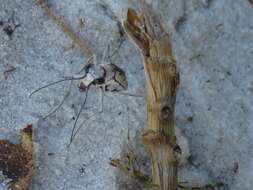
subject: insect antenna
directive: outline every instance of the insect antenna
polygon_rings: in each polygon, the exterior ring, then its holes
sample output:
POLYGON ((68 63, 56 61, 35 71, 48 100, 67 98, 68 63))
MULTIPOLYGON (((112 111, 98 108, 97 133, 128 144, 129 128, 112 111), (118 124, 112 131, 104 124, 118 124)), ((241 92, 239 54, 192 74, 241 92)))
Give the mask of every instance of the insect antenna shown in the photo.
POLYGON ((80 129, 84 124, 85 123, 89 120, 96 116, 98 116, 96 115, 101 113, 102 112, 97 112, 93 114, 88 118, 82 122, 76 130, 74 134, 73 135, 73 136, 72 140, 73 138, 72 142, 79 131, 80 129))
POLYGON ((69 81, 78 80, 82 79, 86 77, 86 73, 84 76, 78 77, 77 78, 73 77, 67 77, 64 79, 59 80, 48 84, 37 89, 31 92, 31 94, 29 96, 30 99, 33 95, 41 90, 54 85, 62 82, 69 81))
POLYGON ((75 131, 75 129, 77 125, 78 120, 82 111, 85 106, 87 100, 89 88, 89 86, 86 91, 85 96, 84 102, 83 102, 79 111, 73 127, 71 133, 70 141, 67 147, 71 147, 70 146, 73 141, 76 134, 75 131))

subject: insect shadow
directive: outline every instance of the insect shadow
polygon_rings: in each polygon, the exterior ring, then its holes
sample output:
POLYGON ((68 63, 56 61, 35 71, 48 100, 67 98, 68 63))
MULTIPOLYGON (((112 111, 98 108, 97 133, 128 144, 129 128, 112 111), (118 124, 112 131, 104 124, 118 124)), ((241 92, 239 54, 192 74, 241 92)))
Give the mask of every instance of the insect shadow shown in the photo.
POLYGON ((59 105, 58 105, 51 111, 42 118, 45 119, 55 113, 63 104, 69 95, 71 90, 72 82, 75 81, 80 81, 79 86, 79 91, 85 93, 84 100, 79 110, 77 115, 71 132, 70 141, 68 147, 70 146, 82 125, 77 128, 77 124, 81 113, 84 108, 87 101, 89 90, 94 87, 99 88, 101 93, 100 100, 100 106, 99 113, 103 112, 103 92, 109 91, 110 92, 119 92, 127 89, 128 84, 125 72, 119 67, 115 64, 111 63, 112 62, 110 56, 106 57, 106 52, 111 50, 108 45, 107 51, 104 51, 102 62, 99 64, 96 63, 96 56, 94 55, 89 58, 87 62, 78 73, 72 76, 66 76, 61 79, 40 87, 32 92, 29 96, 30 99, 34 94, 46 88, 57 84, 62 82, 71 81, 69 88, 63 98, 59 105), (109 60, 108 63, 104 61, 109 60))

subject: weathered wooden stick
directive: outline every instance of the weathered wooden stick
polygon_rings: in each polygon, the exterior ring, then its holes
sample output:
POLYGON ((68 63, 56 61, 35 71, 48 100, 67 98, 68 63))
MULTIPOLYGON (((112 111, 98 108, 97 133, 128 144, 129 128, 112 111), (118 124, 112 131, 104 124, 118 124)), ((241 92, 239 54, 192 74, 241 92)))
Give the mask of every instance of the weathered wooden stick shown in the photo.
POLYGON ((162 190, 177 190, 178 184, 178 174, 177 170, 181 152, 181 150, 176 141, 175 130, 175 119, 174 114, 177 88, 179 84, 179 74, 176 63, 173 57, 171 47, 169 35, 165 31, 160 22, 159 18, 154 13, 150 7, 142 1, 140 1, 141 8, 141 12, 139 15, 134 9, 128 9, 127 19, 123 23, 125 30, 141 51, 143 55, 147 87, 148 130, 143 135, 143 142, 148 148, 150 153, 152 164, 152 183, 158 186, 162 190))

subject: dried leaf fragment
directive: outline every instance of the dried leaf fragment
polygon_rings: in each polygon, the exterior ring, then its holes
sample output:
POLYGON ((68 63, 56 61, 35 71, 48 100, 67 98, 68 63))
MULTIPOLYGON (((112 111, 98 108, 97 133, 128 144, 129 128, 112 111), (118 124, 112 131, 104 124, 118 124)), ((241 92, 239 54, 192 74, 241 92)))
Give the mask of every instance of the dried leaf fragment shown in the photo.
POLYGON ((110 161, 110 165, 119 169, 140 185, 143 187, 145 187, 151 189, 158 189, 158 186, 152 183, 152 181, 150 177, 142 172, 137 161, 136 155, 133 155, 133 154, 129 152, 128 154, 123 157, 119 159, 111 159, 110 161))
POLYGON ((10 180, 8 184, 8 188, 11 190, 28 190, 34 170, 34 156, 35 158, 33 139, 33 130, 32 125, 27 125, 27 127, 23 129, 20 130, 20 144, 14 144, 12 143, 8 140, 0 140, 0 170, 4 176, 10 180))

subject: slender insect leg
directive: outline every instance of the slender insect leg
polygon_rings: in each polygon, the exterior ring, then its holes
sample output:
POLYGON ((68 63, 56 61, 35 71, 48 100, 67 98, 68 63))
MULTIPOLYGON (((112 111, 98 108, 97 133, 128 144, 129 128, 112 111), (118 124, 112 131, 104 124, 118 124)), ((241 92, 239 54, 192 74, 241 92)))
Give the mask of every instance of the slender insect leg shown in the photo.
MULTIPOLYGON (((93 114, 87 119, 82 122, 75 131, 76 125, 76 123, 74 126, 72 130, 72 134, 71 135, 72 137, 70 143, 71 145, 71 141, 72 143, 74 139, 77 134, 82 126, 83 126, 84 123, 88 121, 88 120, 92 118, 98 114, 102 113, 103 111, 103 103, 104 93, 104 89, 105 85, 99 85, 95 86, 100 88, 100 107, 99 111, 93 114)), ((76 121, 78 119, 77 117, 76 121)))
POLYGON ((96 65, 97 65, 97 57, 94 53, 93 58, 93 64, 96 65))
POLYGON ((112 54, 111 52, 109 58, 111 62, 111 58, 117 54, 123 43, 123 41, 120 41, 119 45, 112 51, 112 54))
POLYGON ((60 108, 68 97, 70 95, 71 89, 73 82, 74 81, 71 81, 69 87, 64 95, 64 96, 61 102, 55 107, 47 114, 42 118, 45 119, 49 117, 53 114, 59 109, 60 109, 60 108))
POLYGON ((107 47, 107 58, 110 63, 112 63, 113 62, 111 58, 112 57, 111 52, 111 48, 110 43, 107 47))
POLYGON ((93 65, 94 65, 94 61, 92 60, 94 60, 94 56, 90 56, 92 57, 88 58, 86 65, 85 63, 84 65, 81 69, 81 70, 76 73, 77 75, 83 72, 84 70, 86 73, 86 75, 88 71, 86 70, 89 69, 90 66, 93 65))
POLYGON ((103 86, 99 88, 100 90, 100 104, 99 113, 102 113, 103 111, 103 107, 104 93, 104 86, 103 86))
POLYGON ((98 111, 97 113, 93 113, 90 117, 86 119, 80 124, 76 130, 73 135, 73 136, 72 140, 73 138, 72 142, 81 128, 86 122, 94 117, 98 114, 100 113, 98 111))
POLYGON ((101 61, 100 65, 103 65, 107 63, 108 62, 106 62, 108 58, 110 62, 110 45, 107 45, 106 49, 103 51, 102 61, 101 61))
POLYGON ((68 148, 70 146, 73 140, 75 133, 75 129, 77 125, 78 120, 82 111, 85 106, 87 100, 89 88, 87 88, 85 95, 85 97, 84 102, 83 102, 79 111, 73 127, 71 133, 70 144, 69 142, 68 148))
POLYGON ((107 51, 108 48, 105 48, 107 49, 103 51, 103 55, 101 63, 102 66, 105 62, 107 51))

